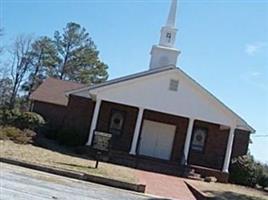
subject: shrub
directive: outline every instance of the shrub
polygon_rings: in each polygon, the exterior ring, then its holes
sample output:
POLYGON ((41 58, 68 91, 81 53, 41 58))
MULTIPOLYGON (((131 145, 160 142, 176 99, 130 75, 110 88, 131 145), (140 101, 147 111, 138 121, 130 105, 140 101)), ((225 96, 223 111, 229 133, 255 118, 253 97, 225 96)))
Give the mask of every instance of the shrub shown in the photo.
POLYGON ((250 186, 252 187, 256 185, 257 181, 257 171, 255 163, 253 157, 249 155, 247 155, 245 156, 239 157, 233 160, 231 165, 230 168, 230 177, 229 175, 230 182, 242 185, 250 186))
POLYGON ((83 142, 81 138, 77 132, 78 131, 76 131, 72 129, 64 129, 60 131, 59 131, 57 135, 57 139, 59 143, 59 144, 69 146, 79 146, 83 144, 83 142))
POLYGON ((263 167, 260 163, 255 161, 252 155, 246 155, 237 158, 233 160, 231 165, 230 168, 230 174, 229 178, 230 182, 242 185, 254 187, 258 182, 263 173, 263 167))
POLYGON ((36 113, 32 112, 24 112, 17 116, 17 118, 15 120, 15 126, 20 128, 23 129, 27 129, 34 130, 45 124, 43 117, 36 113))
POLYGON ((34 132, 30 130, 25 130, 23 131, 17 128, 13 127, 0 127, 0 140, 12 140, 13 142, 21 144, 25 144, 32 143, 32 140, 35 135, 36 135, 35 132, 34 132))
POLYGON ((2 109, 0 112, 0 125, 7 126, 7 125, 12 126, 16 125, 15 124, 16 119, 18 118, 21 113, 17 110, 16 109, 12 110, 6 109, 2 109))
POLYGON ((43 118, 43 117, 36 113, 32 112, 21 112, 17 110, 9 110, 5 109, 0 111, 0 125, 7 126, 13 126, 22 129, 29 129, 34 130, 37 128, 41 127, 45 122, 43 118))
POLYGON ((260 177, 258 181, 258 185, 264 188, 267 188, 268 186, 268 174, 263 173, 260 177))

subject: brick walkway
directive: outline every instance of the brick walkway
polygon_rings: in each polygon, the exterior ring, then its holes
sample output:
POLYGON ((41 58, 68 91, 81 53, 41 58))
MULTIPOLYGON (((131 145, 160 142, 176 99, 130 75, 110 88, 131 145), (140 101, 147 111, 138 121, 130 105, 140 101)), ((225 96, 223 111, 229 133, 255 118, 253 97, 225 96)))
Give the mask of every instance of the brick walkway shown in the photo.
POLYGON ((192 194, 184 182, 182 178, 171 176, 150 172, 139 170, 137 170, 137 176, 139 180, 140 183, 146 184, 146 193, 150 194, 178 200, 196 200, 196 199, 192 194))

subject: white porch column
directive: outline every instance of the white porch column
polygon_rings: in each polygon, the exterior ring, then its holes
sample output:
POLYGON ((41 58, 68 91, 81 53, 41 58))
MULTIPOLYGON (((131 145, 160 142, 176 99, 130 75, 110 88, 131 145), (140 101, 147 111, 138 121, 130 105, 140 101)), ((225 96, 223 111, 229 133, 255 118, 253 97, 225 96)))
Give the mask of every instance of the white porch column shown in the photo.
POLYGON ((235 129, 236 128, 231 127, 229 134, 227 146, 225 156, 224 163, 222 171, 225 172, 229 173, 228 172, 231 156, 232 150, 234 137, 235 129))
POLYGON ((136 152, 137 144, 140 132, 141 125, 143 116, 144 108, 139 108, 139 111, 136 122, 135 129, 132 142, 131 149, 129 153, 133 155, 136 155, 136 152))
POLYGON ((184 160, 182 160, 182 164, 187 165, 188 157, 190 146, 190 145, 192 134, 194 122, 194 120, 195 119, 191 118, 190 117, 188 126, 187 131, 187 133, 185 141, 184 149, 183 153, 184 151, 184 160))
POLYGON ((96 102, 94 110, 93 117, 91 123, 89 134, 89 136, 88 140, 87 145, 91 145, 92 143, 92 141, 95 129, 96 129, 97 121, 99 113, 101 102, 101 100, 100 99, 96 99, 96 102))

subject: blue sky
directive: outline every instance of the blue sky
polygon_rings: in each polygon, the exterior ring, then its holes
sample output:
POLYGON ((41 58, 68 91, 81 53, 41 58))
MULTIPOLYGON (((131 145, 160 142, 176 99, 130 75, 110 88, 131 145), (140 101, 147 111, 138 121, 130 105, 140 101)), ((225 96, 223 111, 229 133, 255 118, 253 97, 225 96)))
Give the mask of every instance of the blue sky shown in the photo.
MULTIPOLYGON (((250 150, 257 159, 268 163, 268 137, 257 137, 263 135, 268 135, 268 1, 254 0, 185 0, 179 2, 177 21, 178 32, 176 45, 182 52, 179 58, 179 67, 191 76, 242 117, 258 131, 252 138, 253 142, 250 146, 250 150)), ((7 46, 19 33, 32 34, 37 37, 42 35, 53 36, 54 30, 61 30, 69 22, 77 22, 86 28, 97 45, 102 60, 109 65, 110 79, 137 72, 147 70, 149 65, 149 53, 152 45, 158 43, 161 26, 165 23, 170 3, 169 0, 80 0, 76 1, 60 0, 23 0, 0 0, 1 4, 0 17, 0 26, 4 28, 5 34, 4 39, 1 43, 7 46)))

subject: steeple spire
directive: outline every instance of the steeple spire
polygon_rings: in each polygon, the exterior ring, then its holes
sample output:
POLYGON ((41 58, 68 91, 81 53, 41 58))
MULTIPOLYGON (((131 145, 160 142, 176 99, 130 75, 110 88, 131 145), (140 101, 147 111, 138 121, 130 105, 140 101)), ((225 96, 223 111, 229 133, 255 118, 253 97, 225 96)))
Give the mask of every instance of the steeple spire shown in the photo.
POLYGON ((177 1, 178 0, 172 0, 172 1, 169 12, 168 18, 166 24, 166 26, 173 27, 175 27, 176 19, 177 2, 177 1))
POLYGON ((176 34, 177 30, 175 26, 176 21, 177 1, 178 0, 172 0, 166 24, 162 27, 161 31, 160 42, 159 40, 159 45, 153 45, 151 52, 151 54, 150 69, 151 69, 168 66, 169 65, 176 66, 177 60, 178 54, 179 56, 180 51, 174 47, 175 45, 176 34))
POLYGON ((169 13, 166 24, 161 30, 161 35, 159 45, 167 47, 173 47, 175 44, 176 34, 177 30, 175 26, 176 19, 177 1, 178 0, 172 0, 172 2, 170 8, 169 13))

